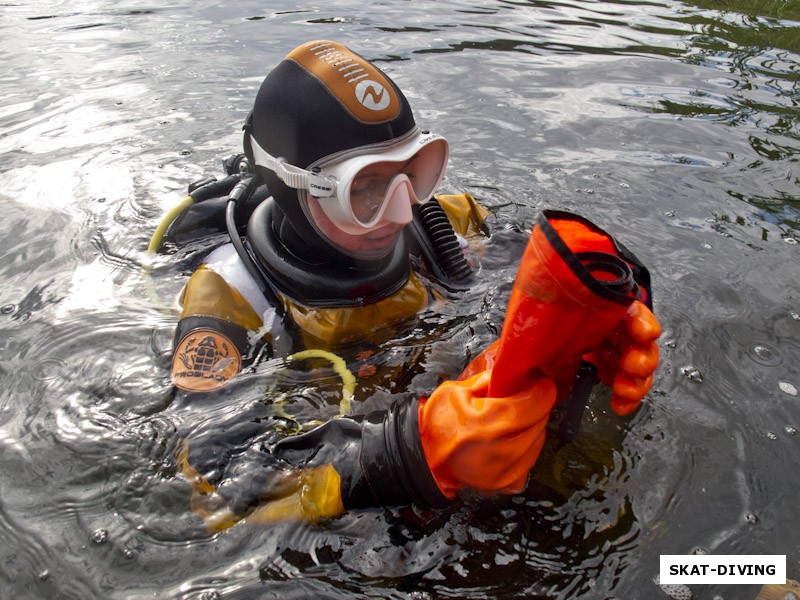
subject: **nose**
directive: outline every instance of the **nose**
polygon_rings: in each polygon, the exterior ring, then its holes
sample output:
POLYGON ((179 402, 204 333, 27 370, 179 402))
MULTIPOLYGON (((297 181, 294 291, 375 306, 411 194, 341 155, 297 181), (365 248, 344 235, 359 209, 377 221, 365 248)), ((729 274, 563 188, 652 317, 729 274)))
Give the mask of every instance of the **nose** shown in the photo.
POLYGON ((413 219, 413 215, 411 209, 411 205, 419 202, 414 192, 409 179, 404 175, 400 175, 395 179, 387 192, 387 199, 385 205, 385 210, 382 216, 382 220, 403 225, 410 223, 413 219))

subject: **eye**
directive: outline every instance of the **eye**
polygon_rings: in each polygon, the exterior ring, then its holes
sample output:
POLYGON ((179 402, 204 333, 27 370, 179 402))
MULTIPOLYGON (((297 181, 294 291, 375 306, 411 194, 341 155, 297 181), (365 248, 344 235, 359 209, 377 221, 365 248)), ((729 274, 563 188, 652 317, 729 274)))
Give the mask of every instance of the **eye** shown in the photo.
POLYGON ((375 194, 379 187, 379 181, 374 178, 358 178, 351 186, 350 191, 352 195, 363 196, 367 196, 375 194))

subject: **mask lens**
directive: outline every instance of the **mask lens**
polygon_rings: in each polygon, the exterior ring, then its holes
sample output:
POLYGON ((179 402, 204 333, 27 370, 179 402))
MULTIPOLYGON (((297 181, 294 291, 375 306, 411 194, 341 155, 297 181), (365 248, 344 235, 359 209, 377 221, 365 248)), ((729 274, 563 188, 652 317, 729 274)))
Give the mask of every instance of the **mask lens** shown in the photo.
POLYGON ((392 182, 399 175, 405 175, 411 183, 417 202, 425 202, 430 198, 441 180, 446 164, 447 149, 445 141, 440 139, 431 141, 410 158, 404 161, 382 161, 369 164, 356 174, 350 186, 350 203, 353 214, 360 223, 365 224, 370 223, 379 213, 386 200, 386 193, 392 182))
POLYGON ((368 223, 373 220, 382 206, 386 197, 386 192, 393 178, 401 172, 402 163, 392 162, 380 162, 374 163, 363 169, 355 176, 350 187, 350 204, 354 215, 359 222, 368 223))

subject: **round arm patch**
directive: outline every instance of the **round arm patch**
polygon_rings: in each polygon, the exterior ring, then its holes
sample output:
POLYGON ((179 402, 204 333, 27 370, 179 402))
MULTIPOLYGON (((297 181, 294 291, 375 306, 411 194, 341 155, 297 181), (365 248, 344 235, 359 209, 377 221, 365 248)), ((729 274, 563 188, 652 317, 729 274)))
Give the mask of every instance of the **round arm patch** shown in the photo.
POLYGON ((209 329, 195 329, 184 336, 175 348, 172 364, 172 373, 176 386, 183 390, 193 392, 205 392, 219 389, 229 380, 233 378, 242 368, 242 359, 239 351, 230 339, 217 331, 209 329))

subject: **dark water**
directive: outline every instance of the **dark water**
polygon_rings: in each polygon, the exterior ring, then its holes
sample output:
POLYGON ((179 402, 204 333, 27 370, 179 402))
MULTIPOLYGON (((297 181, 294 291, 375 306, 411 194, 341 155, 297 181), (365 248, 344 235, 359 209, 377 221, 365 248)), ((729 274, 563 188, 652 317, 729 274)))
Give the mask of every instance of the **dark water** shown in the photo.
MULTIPOLYGON (((668 598, 654 582, 660 554, 787 554, 787 576, 800 580, 800 265, 800 10, 796 1, 761 4, 761 15, 667 1, 398 1, 363 3, 71 1, 0 4, 0 192, 4 204, 0 235, 0 598, 412 598, 668 598), (409 393, 429 392, 439 376, 455 375, 467 361, 463 348, 478 352, 496 333, 521 246, 503 227, 527 227, 543 206, 578 211, 615 233, 647 263, 654 277, 657 312, 664 327, 661 367, 646 405, 629 421, 612 416, 603 393, 593 397, 581 434, 566 448, 548 444, 525 493, 515 497, 460 503, 443 512, 400 510, 357 512, 321 525, 242 526, 209 535, 188 509, 188 486, 175 472, 176 430, 234 421, 280 380, 315 399, 315 380, 282 361, 267 361, 244 379, 224 406, 175 407, 166 368, 177 295, 201 246, 156 260, 149 279, 143 273, 146 243, 164 211, 179 201, 189 181, 220 172, 219 160, 239 149, 241 125, 264 73, 295 45, 316 37, 340 40, 385 68, 408 94, 419 121, 449 137, 453 150, 445 190, 471 192, 494 210, 500 232, 489 241, 479 284, 436 319, 436 336, 405 342, 423 368, 406 374, 409 393)), ((752 599, 758 586, 696 586, 695 598, 752 599)), ((354 410, 373 408, 390 397, 385 388, 369 398, 357 397, 354 410)), ((323 398, 314 400, 324 415, 336 412, 323 398)))

